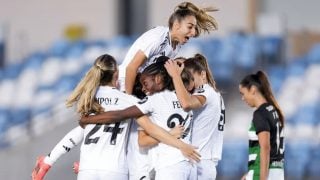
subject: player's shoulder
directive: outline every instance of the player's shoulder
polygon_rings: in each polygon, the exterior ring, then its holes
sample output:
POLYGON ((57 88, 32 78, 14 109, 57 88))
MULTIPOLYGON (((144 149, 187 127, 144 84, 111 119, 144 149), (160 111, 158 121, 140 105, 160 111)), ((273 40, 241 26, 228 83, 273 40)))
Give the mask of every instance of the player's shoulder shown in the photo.
POLYGON ((206 95, 204 94, 211 95, 218 95, 218 91, 217 93, 213 88, 214 87, 212 87, 208 84, 204 84, 200 86, 195 89, 193 94, 195 95, 199 95, 203 94, 206 95))
POLYGON ((146 32, 158 33, 163 34, 169 32, 169 28, 164 26, 157 26, 153 28, 146 32))
POLYGON ((263 104, 257 108, 254 112, 254 117, 257 118, 264 118, 268 117, 268 115, 274 108, 271 104, 267 103, 265 103, 263 104))
POLYGON ((169 32, 169 28, 167 27, 162 26, 158 26, 156 27, 155 27, 149 30, 142 35, 142 37, 150 39, 162 39, 162 36, 164 36, 169 32))
POLYGON ((123 92, 119 91, 118 93, 120 93, 123 99, 123 100, 131 102, 135 102, 134 103, 140 100, 136 97, 132 95, 127 94, 123 92))
POLYGON ((265 103, 263 104, 259 107, 258 108, 256 111, 257 113, 266 114, 271 113, 276 110, 275 109, 275 108, 272 104, 268 103, 265 103))
POLYGON ((148 101, 149 102, 159 101, 165 97, 172 96, 170 95, 175 94, 171 91, 167 90, 162 90, 164 91, 157 92, 151 95, 145 97, 145 98, 139 101, 144 103, 148 101))

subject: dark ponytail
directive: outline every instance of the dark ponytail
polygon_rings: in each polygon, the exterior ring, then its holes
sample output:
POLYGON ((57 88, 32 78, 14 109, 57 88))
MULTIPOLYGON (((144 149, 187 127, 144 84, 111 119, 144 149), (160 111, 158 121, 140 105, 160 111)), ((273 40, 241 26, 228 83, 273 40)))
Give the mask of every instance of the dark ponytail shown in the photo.
POLYGON ((266 98, 267 102, 272 104, 276 109, 279 115, 279 118, 282 126, 284 126, 284 116, 273 94, 267 75, 263 71, 259 71, 255 74, 251 74, 246 76, 240 83, 241 86, 250 89, 253 85, 256 86, 260 93, 266 98))

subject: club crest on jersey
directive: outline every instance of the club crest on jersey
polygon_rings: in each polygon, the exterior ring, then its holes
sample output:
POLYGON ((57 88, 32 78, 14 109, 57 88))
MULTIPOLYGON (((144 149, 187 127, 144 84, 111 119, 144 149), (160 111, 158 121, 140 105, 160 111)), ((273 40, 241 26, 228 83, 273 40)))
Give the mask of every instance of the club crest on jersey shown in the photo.
POLYGON ((143 103, 147 102, 148 98, 147 95, 146 97, 139 101, 138 100, 138 104, 145 104, 143 103))
POLYGON ((206 90, 202 87, 204 86, 200 86, 200 87, 196 89, 196 93, 204 93, 205 91, 206 90))

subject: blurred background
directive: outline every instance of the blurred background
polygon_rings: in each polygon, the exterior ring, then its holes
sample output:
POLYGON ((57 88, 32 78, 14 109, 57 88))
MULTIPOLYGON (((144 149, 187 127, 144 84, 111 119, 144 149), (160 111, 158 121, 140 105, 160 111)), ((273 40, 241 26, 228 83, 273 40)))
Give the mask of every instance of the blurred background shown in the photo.
MULTIPOLYGON (((90 1, 62 0, 49 1, 33 0, 24 1, 16 0, 0 0, 0 157, 2 162, 0 166, 0 178, 8 180, 30 179, 37 155, 46 155, 65 134, 77 125, 77 115, 72 107, 67 109, 64 104, 67 97, 93 62, 96 57, 105 53, 112 54, 121 63, 129 47, 139 35, 157 25, 167 26, 167 22, 176 5, 183 1, 175 0, 94 0, 90 1)), ((247 171, 248 145, 247 131, 253 111, 242 102, 238 90, 238 83, 244 75, 260 70, 267 72, 274 92, 286 117, 285 138, 286 145, 285 156, 285 167, 286 179, 320 179, 320 26, 318 22, 320 2, 316 0, 303 1, 299 0, 189 0, 200 7, 215 6, 221 10, 212 14, 219 22, 219 30, 192 40, 181 49, 180 56, 190 57, 197 53, 203 53, 207 58, 219 87, 225 99, 226 109, 226 121, 223 157, 218 166, 218 179, 238 179, 247 171)), ((77 179, 72 170, 72 163, 79 159, 79 146, 59 160, 48 173, 46 179, 77 179)))

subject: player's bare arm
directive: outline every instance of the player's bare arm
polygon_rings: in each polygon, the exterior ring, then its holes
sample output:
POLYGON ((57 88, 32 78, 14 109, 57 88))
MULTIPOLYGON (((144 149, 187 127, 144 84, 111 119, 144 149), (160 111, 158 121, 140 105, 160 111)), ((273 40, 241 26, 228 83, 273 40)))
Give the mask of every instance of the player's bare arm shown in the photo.
POLYGON ((133 59, 128 65, 126 68, 125 85, 125 89, 127 94, 132 94, 133 87, 135 82, 135 79, 137 75, 138 68, 145 62, 147 58, 144 53, 140 50, 135 54, 135 55, 133 59))
POLYGON ((258 134, 259 144, 261 149, 260 154, 260 180, 264 180, 268 179, 269 170, 270 154, 271 147, 270 146, 270 133, 266 131, 263 131, 258 134))
POLYGON ((180 67, 175 61, 170 60, 166 62, 165 67, 170 76, 172 77, 175 89, 180 103, 184 110, 188 111, 192 109, 196 109, 202 107, 205 102, 206 102, 206 98, 203 96, 194 96, 189 93, 185 87, 181 78, 181 74, 183 67, 184 69, 183 63, 180 67))
MULTIPOLYGON (((154 146, 158 144, 160 141, 156 139, 151 136, 144 130, 140 130, 138 136, 138 142, 140 147, 149 148, 154 146)), ((170 134, 174 137, 179 138, 183 135, 184 131, 184 127, 181 125, 177 125, 169 131, 169 135, 170 134)))
POLYGON ((139 118, 138 117, 137 122, 142 128, 146 130, 148 134, 166 144, 179 149, 185 157, 193 161, 199 162, 200 160, 201 155, 196 151, 196 147, 195 147, 191 145, 187 144, 171 135, 171 134, 162 128, 151 122, 147 116, 143 116, 139 118))
POLYGON ((144 115, 136 106, 132 106, 123 110, 113 111, 109 111, 99 114, 95 115, 85 116, 81 117, 80 122, 78 122, 82 125, 89 124, 102 124, 119 122, 126 119, 131 118, 139 117, 144 115))

